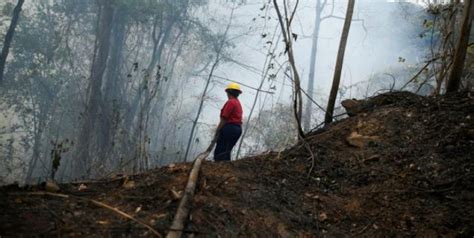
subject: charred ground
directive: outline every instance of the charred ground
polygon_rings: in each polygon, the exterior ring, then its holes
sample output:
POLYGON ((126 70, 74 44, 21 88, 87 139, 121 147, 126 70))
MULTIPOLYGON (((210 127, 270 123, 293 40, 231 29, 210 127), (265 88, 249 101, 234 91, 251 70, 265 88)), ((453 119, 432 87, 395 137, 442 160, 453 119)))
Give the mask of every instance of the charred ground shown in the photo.
MULTIPOLYGON (((325 128, 309 133, 306 141, 280 153, 268 153, 230 163, 204 162, 186 233, 201 236, 280 236, 284 237, 339 236, 453 236, 471 237, 474 233, 474 98, 471 92, 435 98, 418 96, 410 93, 400 92, 380 95, 361 102, 356 115, 334 123, 325 128)), ((142 225, 90 201, 95 200, 119 209, 148 224, 164 235, 170 225, 179 202, 177 198, 180 191, 184 189, 191 163, 160 168, 143 174, 78 183, 62 184, 56 194, 67 194, 68 198, 43 194, 41 186, 27 187, 7 186, 0 189, 0 236, 36 235, 103 236, 152 236, 151 232, 142 225)))

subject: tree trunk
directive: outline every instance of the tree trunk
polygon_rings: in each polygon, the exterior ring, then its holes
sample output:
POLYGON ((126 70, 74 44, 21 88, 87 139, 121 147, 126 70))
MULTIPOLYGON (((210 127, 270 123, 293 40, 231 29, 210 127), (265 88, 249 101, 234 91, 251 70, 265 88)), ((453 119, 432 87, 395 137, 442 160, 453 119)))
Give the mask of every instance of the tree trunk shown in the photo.
POLYGON ((170 89, 171 87, 176 64, 182 53, 183 47, 186 41, 188 33, 189 27, 187 26, 185 30, 180 31, 174 40, 175 43, 179 43, 176 53, 172 56, 171 50, 174 46, 174 43, 171 47, 168 59, 165 65, 171 65, 165 74, 167 75, 164 84, 160 89, 158 101, 151 111, 151 115, 157 115, 154 125, 156 129, 153 129, 155 137, 152 141, 154 143, 149 145, 154 148, 163 148, 168 134, 164 133, 165 135, 161 137, 162 128, 162 123, 166 109, 166 104, 174 100, 172 98, 170 101, 170 89), (180 42, 180 37, 182 39, 180 42))
POLYGON ((326 112, 325 117, 325 124, 332 122, 335 103, 337 97, 341 74, 342 70, 345 51, 346 46, 350 28, 355 2, 355 0, 348 0, 348 5, 341 38, 336 63, 335 71, 332 85, 329 98, 326 112))
MULTIPOLYGON (((120 8, 114 12, 112 31, 113 35, 111 38, 110 53, 110 59, 107 64, 107 70, 105 74, 106 78, 104 85, 104 96, 102 100, 101 129, 99 152, 99 158, 105 158, 109 153, 113 151, 113 147, 112 145, 119 125, 119 121, 113 119, 117 118, 117 112, 123 101, 122 99, 123 89, 123 78, 120 72, 123 54, 123 48, 125 44, 126 34, 126 23, 124 19, 126 12, 124 9, 120 8)), ((111 165, 115 166, 114 162, 110 161, 111 165)))
POLYGON ((214 71, 218 64, 220 60, 220 50, 219 50, 216 55, 216 59, 212 67, 207 81, 201 98, 197 114, 195 119, 193 122, 190 134, 187 145, 186 150, 184 157, 183 162, 187 161, 188 152, 189 153, 193 138, 195 129, 197 124, 203 107, 203 102, 204 104, 206 94, 214 71))
POLYGON ((146 155, 146 147, 147 136, 148 119, 150 112, 150 106, 152 101, 158 92, 159 90, 161 78, 152 84, 150 84, 155 67, 158 67, 156 75, 162 75, 161 70, 162 54, 172 32, 173 27, 177 19, 171 18, 165 28, 160 34, 161 38, 154 39, 155 45, 154 43, 153 57, 145 72, 142 82, 142 87, 139 88, 140 92, 137 94, 138 104, 136 107, 139 108, 137 121, 132 139, 135 147, 134 152, 135 163, 134 164, 134 172, 136 168, 138 171, 148 166, 148 161, 146 155))
POLYGON ((281 13, 276 0, 273 0, 273 2, 278 18, 285 44, 285 51, 288 55, 288 60, 290 64, 292 72, 292 77, 294 94, 293 103, 293 110, 296 122, 297 132, 298 130, 299 139, 304 139, 304 134, 303 130, 301 126, 302 112, 302 96, 301 91, 300 80, 295 61, 292 45, 292 36, 296 39, 295 35, 291 31, 291 24, 299 2, 297 0, 293 11, 289 17, 288 12, 287 5, 286 1, 283 2, 285 15, 285 25, 283 22, 283 17, 281 13))
POLYGON ((152 56, 151 60, 146 69, 145 74, 143 79, 140 83, 137 93, 132 101, 127 117, 126 121, 127 129, 135 135, 138 128, 134 126, 133 122, 137 113, 141 101, 144 93, 146 94, 148 90, 148 82, 152 75, 154 67, 160 64, 162 52, 170 34, 175 21, 170 21, 167 25, 165 29, 162 29, 162 23, 160 26, 160 31, 157 38, 155 34, 156 29, 158 26, 158 21, 155 21, 153 29, 153 47, 152 56))
MULTIPOLYGON (((125 121, 125 127, 130 133, 134 132, 134 126, 133 122, 135 118, 141 98, 145 88, 146 78, 145 78, 138 84, 137 92, 131 101, 131 102, 127 111, 125 121)), ((158 45, 161 38, 163 21, 160 21, 160 27, 159 25, 160 31, 158 37, 156 35, 156 30, 158 27, 158 19, 155 19, 153 26, 152 34, 153 46, 153 50, 151 55, 152 57, 146 72, 150 72, 153 66, 153 62, 156 61, 158 45)))
POLYGON ((102 80, 105 69, 109 51, 109 46, 111 31, 111 24, 113 16, 113 9, 110 0, 104 0, 99 2, 102 9, 101 10, 97 35, 97 51, 94 55, 88 91, 88 98, 83 119, 83 125, 79 137, 77 151, 78 149, 77 158, 74 159, 76 164, 73 178, 78 178, 90 175, 91 158, 90 143, 93 132, 96 131, 96 123, 101 103, 101 92, 102 80))
POLYGON ((24 0, 18 0, 18 2, 15 8, 14 7, 13 15, 9 28, 5 37, 5 38, 2 50, 0 57, 0 84, 3 80, 4 72, 6 60, 8 55, 11 42, 13 38, 20 14, 22 6, 24 2, 24 0))
POLYGON ((456 92, 460 88, 462 74, 467 50, 472 22, 472 16, 474 13, 474 5, 473 0, 465 0, 464 12, 463 21, 460 32, 459 38, 456 49, 454 59, 452 70, 450 74, 446 91, 448 93, 456 92))
POLYGON ((38 119, 38 123, 36 124, 35 122, 37 128, 35 128, 32 157, 29 163, 28 169, 25 181, 26 184, 31 184, 33 183, 32 178, 37 165, 38 161, 40 158, 40 149, 42 141, 44 127, 46 126, 46 116, 44 115, 40 115, 38 119))
MULTIPOLYGON (((310 69, 309 73, 308 82, 307 92, 309 97, 313 97, 314 91, 314 81, 315 73, 316 59, 318 44, 319 31, 321 22, 321 15, 322 11, 321 4, 320 0, 316 0, 316 13, 312 39, 312 45, 310 59, 310 69)), ((311 124, 312 102, 309 100, 307 100, 303 121, 303 127, 306 132, 310 130, 311 124)))

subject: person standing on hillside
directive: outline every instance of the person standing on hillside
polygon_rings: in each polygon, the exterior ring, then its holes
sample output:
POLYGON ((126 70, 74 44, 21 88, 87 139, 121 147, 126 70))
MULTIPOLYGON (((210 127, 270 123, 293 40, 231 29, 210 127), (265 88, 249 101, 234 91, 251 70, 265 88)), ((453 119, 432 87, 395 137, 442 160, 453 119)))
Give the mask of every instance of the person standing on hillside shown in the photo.
POLYGON ((228 100, 224 105, 220 113, 220 121, 217 127, 215 135, 213 141, 217 143, 214 153, 214 161, 231 161, 231 152, 236 143, 240 137, 242 133, 241 124, 242 126, 242 115, 243 113, 241 105, 238 99, 238 97, 242 92, 239 84, 235 83, 230 83, 225 90, 227 94, 228 100))

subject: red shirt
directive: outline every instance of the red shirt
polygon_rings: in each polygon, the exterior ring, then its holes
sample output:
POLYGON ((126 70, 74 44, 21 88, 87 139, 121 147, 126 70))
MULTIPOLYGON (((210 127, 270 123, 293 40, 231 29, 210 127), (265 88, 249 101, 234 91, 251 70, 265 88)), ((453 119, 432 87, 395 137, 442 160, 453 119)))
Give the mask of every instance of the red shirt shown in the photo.
POLYGON ((234 98, 230 98, 225 104, 221 110, 221 112, 220 116, 225 119, 227 123, 240 125, 242 124, 242 114, 243 114, 241 105, 238 99, 234 98))

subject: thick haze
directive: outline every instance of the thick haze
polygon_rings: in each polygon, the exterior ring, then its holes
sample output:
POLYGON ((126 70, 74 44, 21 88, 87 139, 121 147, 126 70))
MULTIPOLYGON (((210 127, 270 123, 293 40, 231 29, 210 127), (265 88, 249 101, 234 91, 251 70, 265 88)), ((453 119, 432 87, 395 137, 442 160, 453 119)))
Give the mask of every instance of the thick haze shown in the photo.
MULTIPOLYGON (((239 158, 269 150, 280 150, 292 144, 296 137, 291 107, 292 83, 286 75, 288 64, 275 11, 269 0, 210 0, 174 1, 170 0, 142 1, 116 1, 112 7, 112 20, 98 14, 99 10, 105 11, 108 1, 67 1, 39 0, 25 2, 9 56, 1 106, 3 118, 0 122, 0 148, 4 156, 0 177, 2 181, 43 181, 51 174, 52 158, 59 143, 61 160, 56 178, 65 182, 85 175, 76 172, 79 158, 87 159, 87 176, 94 177, 120 173, 140 172, 154 167, 182 161, 189 141, 191 146, 188 161, 203 150, 209 143, 219 120, 219 112, 226 100, 224 89, 229 82, 234 81, 242 84, 243 93, 240 97, 244 112, 244 129, 249 129, 243 141, 239 158), (192 138, 189 140, 198 111, 203 91, 213 68, 212 76, 192 138), (262 90, 257 99, 250 124, 246 123, 262 80, 262 90), (269 52, 276 57, 269 63, 269 52)), ((389 1, 357 0, 345 55, 339 97, 336 103, 336 111, 342 98, 363 98, 388 89, 395 83, 395 89, 403 85, 426 58, 429 43, 423 23, 428 16, 422 4, 389 1)), ((313 99, 324 109, 332 82, 347 0, 328 1, 321 15, 315 71, 313 99)), ((313 29, 315 24, 316 0, 301 0, 292 25, 296 40, 293 45, 302 88, 307 92, 313 29)), ((0 35, 4 39, 16 1, 1 2, 0 35)), ((313 106, 311 128, 319 125, 322 120, 323 110, 313 106)))
MULTIPOLYGON (((404 68, 423 61, 426 53, 419 48, 426 40, 419 37, 422 26, 422 16, 425 10, 418 4, 367 0, 357 1, 345 56, 341 83, 341 87, 348 86, 367 81, 374 73, 390 73, 393 68, 404 68), (403 63, 399 61, 399 57, 406 59, 403 63)), ((216 75, 241 82, 257 89, 261 79, 261 72, 264 66, 265 58, 268 47, 266 43, 272 35, 277 24, 274 8, 265 1, 248 1, 247 5, 236 7, 230 35, 236 38, 232 43, 236 45, 232 52, 235 60, 244 65, 228 63, 220 67, 216 75), (260 17, 268 13, 266 22, 260 17), (268 34, 264 39, 261 34, 268 34), (259 10, 265 5, 265 10, 259 10)), ((312 97, 324 107, 331 86, 337 52, 342 28, 343 20, 334 18, 329 18, 322 21, 319 35, 315 77, 315 93, 312 97)), ((315 14, 315 0, 301 0, 293 25, 293 32, 297 34, 298 38, 294 45, 297 66, 302 79, 302 86, 306 91, 309 70, 310 54, 315 14)), ((280 73, 274 82, 266 81, 262 89, 275 92, 272 94, 262 93, 256 108, 269 108, 278 103, 291 103, 291 82, 280 73), (271 90, 274 85, 277 90, 271 90)), ((215 86, 211 92, 217 99, 217 103, 210 102, 202 119, 212 125, 217 123, 219 110, 225 100, 224 86, 227 82, 215 77, 215 86)), ((231 8, 223 8, 221 4, 212 4, 209 8, 209 12, 224 23, 228 21, 228 13, 231 8), (218 13, 227 13, 222 15, 218 13)), ((248 113, 252 105, 256 90, 244 87, 244 93, 240 98, 244 106, 244 113, 248 113)), ((346 1, 335 1, 333 16, 345 18, 346 1)), ((343 97, 363 97, 362 93, 355 89, 351 89, 343 97)), ((330 14, 332 6, 328 3, 322 15, 323 17, 330 14)), ((286 62, 286 55, 281 55, 276 59, 281 63, 286 62)), ((321 122, 323 118, 318 118, 312 122, 313 127, 321 122)), ((281 42, 277 54, 281 53, 284 47, 281 42)), ((373 87, 370 91, 375 91, 380 88, 373 87)), ((408 78, 397 78, 401 82, 408 78)))

